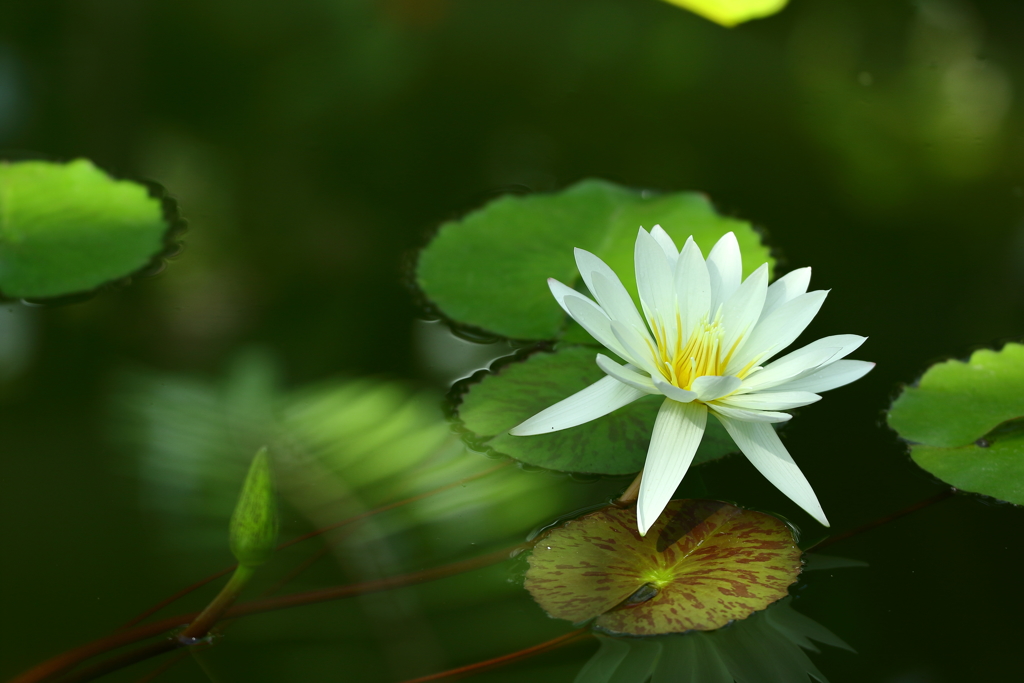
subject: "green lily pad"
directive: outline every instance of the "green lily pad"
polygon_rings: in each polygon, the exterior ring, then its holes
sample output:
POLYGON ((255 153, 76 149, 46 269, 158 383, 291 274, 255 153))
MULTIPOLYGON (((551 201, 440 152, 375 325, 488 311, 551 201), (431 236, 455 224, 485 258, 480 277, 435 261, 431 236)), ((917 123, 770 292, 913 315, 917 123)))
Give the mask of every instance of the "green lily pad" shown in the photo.
MULTIPOLYGON (((642 469, 659 407, 665 398, 658 396, 645 397, 598 419, 576 427, 552 433, 532 436, 510 436, 508 430, 535 414, 606 376, 595 363, 596 351, 592 346, 561 347, 553 353, 536 353, 524 361, 511 363, 471 386, 456 410, 456 417, 467 441, 475 448, 494 452, 525 463, 559 471, 614 475, 635 473, 642 469)), ((708 420, 706 432, 693 462, 694 466, 738 450, 722 426, 715 420, 708 420)))
POLYGON ((638 534, 635 509, 608 507, 557 527, 539 540, 530 557, 524 586, 550 616, 576 622, 596 619, 595 626, 610 633, 644 636, 716 629, 752 614, 785 596, 801 571, 801 554, 789 527, 777 518, 716 501, 702 500, 673 500, 645 537, 638 534))
POLYGON ((114 180, 84 158, 64 164, 39 161, 0 162, 0 289, 4 296, 14 298, 45 298, 84 292, 129 275, 146 266, 165 248, 165 235, 170 231, 160 199, 150 196, 146 187, 132 182, 114 180))
POLYGON ((660 224, 681 246, 691 234, 705 254, 724 233, 734 231, 744 256, 745 276, 765 262, 773 263, 759 236, 747 222, 718 215, 704 195, 696 193, 655 194, 630 190, 603 181, 585 180, 559 193, 501 197, 460 220, 446 223, 420 255, 416 280, 425 294, 448 319, 514 339, 553 339, 565 328, 566 316, 554 300, 545 282, 552 277, 570 286, 580 281, 572 250, 576 247, 590 251, 605 260, 637 301, 632 249, 639 228, 660 224))
POLYGON ((665 1, 688 10, 726 27, 731 27, 750 20, 766 17, 778 13, 788 4, 788 0, 665 0, 665 1))
POLYGON ((1024 429, 1017 428, 985 439, 985 445, 972 444, 953 448, 940 448, 921 445, 913 446, 911 451, 914 461, 921 467, 940 479, 961 490, 979 493, 1019 505, 1024 505, 1024 429))
POLYGON ((955 360, 939 363, 928 370, 916 386, 907 388, 895 401, 888 416, 888 424, 911 443, 911 455, 917 464, 942 480, 958 488, 991 496, 1016 504, 1024 504, 1024 423, 1020 420, 1024 415, 1024 345, 1009 343, 999 351, 985 350, 975 352, 966 363, 955 360))

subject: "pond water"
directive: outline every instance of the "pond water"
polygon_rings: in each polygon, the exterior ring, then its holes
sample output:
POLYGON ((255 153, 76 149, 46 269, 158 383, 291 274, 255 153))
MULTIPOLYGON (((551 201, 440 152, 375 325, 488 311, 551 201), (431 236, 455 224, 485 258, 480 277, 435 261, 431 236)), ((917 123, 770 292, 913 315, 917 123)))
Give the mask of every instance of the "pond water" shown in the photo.
MULTIPOLYGON (((916 466, 884 417, 897 393, 937 362, 1024 335, 1024 52, 1020 3, 986 0, 796 2, 776 16, 727 30, 659 0, 500 0, 297 0, 291 3, 90 1, 6 4, 0 35, 0 148, 55 159, 86 157, 118 177, 157 180, 175 197, 190 225, 183 252, 161 273, 65 306, 6 303, 0 311, 0 443, 3 447, 0 675, 6 679, 75 646, 106 636, 151 606, 231 563, 226 527, 250 458, 267 441, 304 472, 279 481, 283 541, 457 481, 456 485, 280 551, 259 571, 242 599, 298 593, 457 565, 433 581, 241 617, 207 648, 136 664, 103 680, 140 681, 159 669, 159 681, 407 681, 531 648, 574 631, 572 623, 547 617, 522 586, 525 556, 476 565, 472 559, 507 553, 542 528, 611 500, 633 479, 553 473, 467 450, 442 420, 451 384, 521 347, 509 341, 453 335, 410 284, 415 254, 439 226, 504 193, 550 192, 594 176, 638 189, 705 191, 721 213, 755 223, 783 271, 812 265, 813 287, 832 291, 802 340, 849 332, 870 337, 855 356, 879 364, 867 377, 806 408, 784 429, 785 441, 840 534, 943 492, 944 485, 916 466), (288 420, 310 439, 299 446, 281 438, 274 420, 288 420)), ((856 652, 824 644, 811 659, 831 682, 921 683, 1011 678, 1024 599, 1017 580, 1024 553, 1021 507, 963 493, 830 545, 824 553, 865 565, 805 572, 788 606, 830 630, 856 652)), ((682 488, 784 516, 809 544, 827 532, 733 455, 682 488)), ((594 638, 581 638, 466 680, 571 682, 599 648, 594 638)), ((225 578, 162 610, 163 617, 202 609, 225 578)))

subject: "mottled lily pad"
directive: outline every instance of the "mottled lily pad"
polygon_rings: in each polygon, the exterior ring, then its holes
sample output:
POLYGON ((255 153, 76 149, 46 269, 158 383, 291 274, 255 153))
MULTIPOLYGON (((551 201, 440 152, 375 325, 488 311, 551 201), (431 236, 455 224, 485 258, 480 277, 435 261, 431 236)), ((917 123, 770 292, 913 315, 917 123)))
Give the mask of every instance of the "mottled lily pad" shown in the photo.
POLYGON ((459 220, 444 224, 420 256, 416 274, 418 285, 439 310, 451 320, 514 339, 553 339, 566 329, 566 316, 553 299, 545 281, 551 277, 572 286, 581 280, 574 259, 574 247, 591 251, 606 261, 637 301, 632 251, 638 230, 660 224, 681 246, 690 234, 706 253, 723 234, 734 231, 744 256, 744 275, 772 260, 757 234, 747 222, 718 215, 704 195, 696 193, 659 194, 633 191, 604 181, 585 180, 558 193, 502 197, 459 220))
POLYGON ((1024 346, 1010 342, 999 351, 981 350, 974 353, 967 362, 953 360, 937 364, 927 371, 916 386, 907 388, 895 401, 888 417, 889 425, 911 444, 911 456, 917 464, 940 479, 960 489, 984 494, 1017 504, 1024 504, 1024 355, 1024 346))
POLYGON ((709 500, 674 500, 644 538, 638 534, 635 510, 609 507, 577 519, 549 532, 538 542, 531 555, 525 585, 537 602, 552 616, 578 623, 596 618, 595 625, 606 632, 631 635, 650 635, 717 629, 734 620, 743 619, 785 596, 801 570, 800 551, 787 524, 772 516, 709 500))
POLYGON ((165 238, 171 226, 166 219, 160 199, 151 196, 146 187, 132 182, 114 180, 84 158, 64 164, 40 161, 0 162, 0 293, 11 298, 48 298, 84 292, 129 275, 147 266, 165 247, 165 238))
MULTIPOLYGON (((658 409, 665 398, 658 396, 645 397, 594 421, 572 428, 552 433, 532 436, 510 436, 508 430, 531 416, 606 376, 595 363, 596 350, 591 347, 563 347, 553 353, 536 353, 524 361, 507 364, 496 374, 485 375, 481 381, 469 387, 455 411, 465 436, 475 448, 489 450, 529 464, 560 471, 614 475, 636 473, 643 467, 658 409)), ((694 460, 695 465, 720 457, 738 449, 717 420, 708 420, 707 429, 694 460)))

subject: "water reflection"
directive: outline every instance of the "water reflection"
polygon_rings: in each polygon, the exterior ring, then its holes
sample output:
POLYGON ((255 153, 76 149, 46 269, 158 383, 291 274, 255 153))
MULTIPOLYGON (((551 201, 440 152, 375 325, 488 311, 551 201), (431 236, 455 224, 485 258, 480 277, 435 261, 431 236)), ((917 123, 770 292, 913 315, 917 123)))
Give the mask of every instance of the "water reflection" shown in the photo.
POLYGON ((855 3, 837 3, 814 8, 802 15, 790 42, 791 69, 802 88, 808 131, 835 154, 836 169, 845 188, 853 192, 860 207, 893 206, 927 190, 929 177, 943 183, 961 183, 986 176, 1006 158, 1010 111, 1013 96, 1009 71, 985 54, 988 49, 983 23, 971 6, 958 0, 923 0, 915 4, 916 13, 906 35, 903 61, 884 63, 873 53, 872 32, 878 17, 855 3))
MULTIPOLYGON (((223 550, 225 527, 252 454, 264 444, 269 447, 283 500, 317 527, 339 527, 328 536, 345 549, 374 547, 374 564, 389 564, 380 558, 396 556, 396 566, 359 569, 363 577, 391 573, 399 564, 423 562, 423 557, 472 550, 472 546, 522 539, 534 527, 577 505, 585 484, 566 485, 566 476, 521 470, 511 463, 467 451, 442 417, 439 395, 381 379, 343 379, 290 390, 282 389, 273 360, 262 352, 241 354, 221 381, 138 371, 126 378, 117 399, 119 432, 126 447, 137 453, 142 483, 141 506, 164 521, 163 540, 184 565, 194 566, 195 556, 223 550)), ((292 524, 294 534, 309 530, 308 526, 292 524)), ((607 488, 618 485, 614 482, 594 483, 607 488)))
POLYGON ((731 683, 735 680, 745 683, 794 683, 807 680, 809 676, 826 683, 827 679, 807 656, 805 651, 818 652, 815 642, 853 651, 851 647, 822 625, 796 611, 789 597, 765 609, 719 630, 650 638, 630 638, 598 636, 600 648, 575 679, 575 683, 687 683, 731 683))

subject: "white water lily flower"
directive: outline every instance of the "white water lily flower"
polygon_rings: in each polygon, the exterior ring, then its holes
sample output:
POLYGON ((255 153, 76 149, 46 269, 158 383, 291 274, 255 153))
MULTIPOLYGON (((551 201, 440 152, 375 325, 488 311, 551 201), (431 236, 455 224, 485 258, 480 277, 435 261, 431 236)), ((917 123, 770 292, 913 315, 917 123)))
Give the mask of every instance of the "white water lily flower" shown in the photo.
POLYGON ((657 225, 649 233, 641 228, 635 244, 635 268, 643 318, 616 274, 598 256, 576 248, 576 265, 596 302, 552 278, 547 282, 559 305, 600 343, 626 362, 625 366, 600 353, 595 361, 608 376, 509 430, 515 436, 542 434, 577 426, 605 415, 644 396, 657 393, 666 397, 657 416, 640 486, 637 508, 639 532, 644 535, 666 506, 689 467, 702 438, 709 412, 717 418, 742 452, 767 479, 823 525, 829 524, 811 487, 770 425, 791 419, 784 411, 821 400, 818 393, 848 384, 865 375, 875 364, 842 359, 861 345, 866 338, 848 334, 825 337, 766 364, 802 333, 823 304, 827 291, 807 291, 811 268, 797 269, 769 285, 767 262, 741 282, 741 256, 736 237, 730 232, 720 239, 705 259, 691 236, 680 253, 667 232, 657 225))

